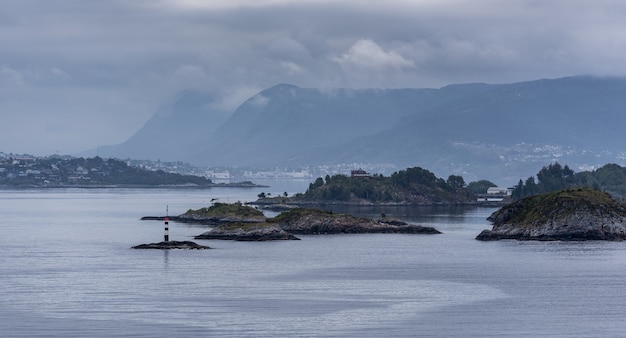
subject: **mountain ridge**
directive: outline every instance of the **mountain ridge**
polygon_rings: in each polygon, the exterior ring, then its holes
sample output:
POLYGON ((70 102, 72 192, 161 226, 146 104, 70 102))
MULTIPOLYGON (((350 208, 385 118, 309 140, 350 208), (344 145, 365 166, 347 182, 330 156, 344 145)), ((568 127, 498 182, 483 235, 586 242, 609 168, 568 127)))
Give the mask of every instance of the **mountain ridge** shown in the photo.
MULTIPOLYGON (((177 159, 203 166, 232 166, 265 167, 314 165, 348 163, 393 163, 399 167, 421 166, 444 177, 450 174, 462 175, 469 179, 491 178, 513 182, 556 160, 580 168, 608 163, 624 163, 626 156, 621 127, 626 124, 626 78, 610 77, 574 76, 555 79, 543 79, 505 84, 453 84, 437 89, 424 88, 384 89, 331 89, 304 88, 282 83, 268 88, 247 99, 219 126, 209 113, 187 124, 175 104, 171 109, 169 132, 179 138, 170 151, 177 159)), ((136 135, 163 136, 163 125, 146 124, 136 135)), ((144 140, 136 143, 135 148, 153 149, 159 142, 144 140)), ((130 142, 116 146, 118 150, 131 147, 130 142)), ((111 156, 119 156, 123 151, 111 151, 111 156)))

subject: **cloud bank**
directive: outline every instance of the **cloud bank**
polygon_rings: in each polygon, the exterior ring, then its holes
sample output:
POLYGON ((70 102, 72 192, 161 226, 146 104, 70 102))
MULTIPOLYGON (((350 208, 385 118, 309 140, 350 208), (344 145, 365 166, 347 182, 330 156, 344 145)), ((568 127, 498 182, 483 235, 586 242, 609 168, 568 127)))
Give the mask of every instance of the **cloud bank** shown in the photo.
POLYGON ((450 83, 480 82, 499 83, 584 74, 624 76, 626 71, 626 3, 604 0, 593 1, 571 0, 537 1, 531 0, 421 1, 393 0, 382 3, 355 1, 240 0, 224 2, 193 0, 126 1, 32 0, 17 1, 0 0, 0 116, 6 131, 0 135, 0 151, 42 154, 75 152, 100 145, 123 142, 149 118, 163 102, 185 88, 212 92, 223 99, 213 108, 223 111, 231 111, 247 97, 277 83, 290 83, 301 86, 327 88, 358 88, 439 87, 450 83))

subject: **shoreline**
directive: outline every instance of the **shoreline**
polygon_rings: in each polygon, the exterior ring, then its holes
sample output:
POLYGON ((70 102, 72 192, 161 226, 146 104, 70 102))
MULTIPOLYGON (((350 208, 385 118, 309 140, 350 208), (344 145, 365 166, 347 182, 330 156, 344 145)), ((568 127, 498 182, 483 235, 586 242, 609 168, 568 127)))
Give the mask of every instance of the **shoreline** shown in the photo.
POLYGON ((298 207, 309 207, 322 208, 327 206, 354 207, 473 207, 498 208, 508 204, 503 202, 483 202, 479 201, 475 202, 459 203, 435 203, 427 204, 398 202, 378 203, 341 202, 341 201, 322 202, 318 201, 314 202, 308 201, 288 202, 284 203, 262 202, 258 201, 246 202, 247 205, 253 205, 259 207, 260 209, 274 211, 283 211, 298 207))
POLYGON ((15 185, 17 186, 9 185, 0 185, 0 190, 17 190, 40 189, 67 189, 71 188, 84 189, 126 189, 130 188, 135 189, 183 189, 198 190, 216 188, 268 188, 271 186, 264 185, 231 183, 233 184, 215 184, 198 186, 200 185, 188 185, 184 184, 180 185, 168 185, 170 184, 159 185, 123 184, 109 185, 15 185))

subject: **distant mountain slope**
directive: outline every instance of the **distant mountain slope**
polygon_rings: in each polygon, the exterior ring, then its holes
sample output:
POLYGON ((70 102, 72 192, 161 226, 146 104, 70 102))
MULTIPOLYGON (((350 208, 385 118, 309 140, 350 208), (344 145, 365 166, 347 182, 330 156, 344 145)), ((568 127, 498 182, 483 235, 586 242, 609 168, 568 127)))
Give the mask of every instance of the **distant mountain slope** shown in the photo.
POLYGON ((365 137, 332 149, 325 149, 315 156, 329 158, 329 154, 334 154, 334 159, 344 161, 394 162, 400 165, 420 165, 435 171, 440 175, 447 173, 466 174, 473 178, 498 177, 508 177, 514 181, 524 177, 555 160, 575 166, 598 165, 625 159, 626 147, 624 128, 626 124, 626 79, 605 79, 590 77, 571 77, 552 80, 542 80, 494 86, 487 91, 452 101, 402 119, 396 126, 374 136, 365 137), (337 148, 345 149, 337 154, 337 148))
POLYGON ((313 151, 347 142, 359 137, 375 134, 393 126, 402 118, 439 105, 449 101, 483 92, 491 86, 483 84, 474 84, 451 86, 440 89, 371 89, 353 90, 349 89, 323 90, 297 87, 291 85, 281 84, 263 91, 246 101, 236 110, 228 121, 216 131, 214 141, 189 159, 204 159, 205 164, 218 162, 230 165, 272 165, 288 163, 297 158, 305 157, 313 151))
POLYGON ((98 148, 98 155, 102 157, 109 157, 173 161, 187 159, 185 153, 189 153, 200 145, 208 143, 214 132, 227 118, 227 114, 211 107, 216 99, 215 95, 194 91, 182 91, 172 103, 164 105, 145 125, 126 141, 117 145, 105 146, 98 148))

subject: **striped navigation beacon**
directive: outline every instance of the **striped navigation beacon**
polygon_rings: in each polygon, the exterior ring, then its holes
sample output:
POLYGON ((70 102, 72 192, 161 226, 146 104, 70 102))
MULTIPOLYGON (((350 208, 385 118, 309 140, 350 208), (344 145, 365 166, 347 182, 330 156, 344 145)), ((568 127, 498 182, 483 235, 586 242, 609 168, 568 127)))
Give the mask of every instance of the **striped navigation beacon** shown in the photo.
POLYGON ((168 210, 168 206, 166 206, 166 215, 164 219, 164 224, 165 222, 164 229, 164 241, 167 242, 169 241, 169 225, 168 210))

